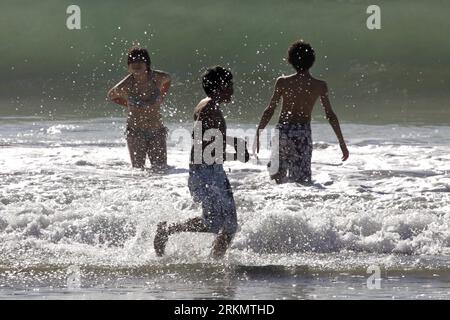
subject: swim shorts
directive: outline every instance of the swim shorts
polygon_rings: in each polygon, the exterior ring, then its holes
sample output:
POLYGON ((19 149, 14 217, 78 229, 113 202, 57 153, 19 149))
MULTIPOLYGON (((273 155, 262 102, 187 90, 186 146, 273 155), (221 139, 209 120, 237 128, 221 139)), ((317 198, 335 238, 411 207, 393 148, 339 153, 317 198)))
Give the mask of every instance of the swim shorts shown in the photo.
POLYGON ((202 164, 190 164, 189 169, 189 173, 188 186, 194 201, 202 203, 202 215, 204 223, 208 227, 210 232, 215 233, 223 232, 230 234, 234 234, 237 229, 237 218, 235 202, 229 181, 225 172, 222 164, 214 164, 210 165, 202 164))
POLYGON ((276 127, 276 133, 272 149, 271 159, 269 165, 269 172, 272 179, 276 179, 278 183, 285 182, 311 182, 311 163, 313 144, 312 146, 311 126, 309 122, 305 124, 278 124, 276 127))

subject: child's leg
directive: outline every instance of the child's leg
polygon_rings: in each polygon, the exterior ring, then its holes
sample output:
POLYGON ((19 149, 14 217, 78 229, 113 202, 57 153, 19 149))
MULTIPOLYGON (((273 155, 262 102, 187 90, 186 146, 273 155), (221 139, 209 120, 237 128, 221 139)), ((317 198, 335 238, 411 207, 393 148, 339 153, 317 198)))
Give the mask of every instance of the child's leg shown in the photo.
POLYGON ((226 233, 219 233, 213 243, 212 256, 217 259, 222 258, 225 254, 233 238, 233 235, 226 233))
POLYGON ((198 217, 194 218, 193 218, 181 223, 177 223, 170 225, 167 229, 168 234, 170 235, 175 233, 186 232, 208 232, 209 228, 204 223, 202 218, 198 217))
POLYGON ((145 164, 146 152, 146 142, 144 138, 136 134, 129 133, 127 136, 127 143, 131 161, 134 168, 144 168, 145 164))
POLYGON ((279 169, 277 173, 270 176, 271 179, 276 181, 277 184, 282 184, 287 179, 285 179, 287 175, 287 170, 283 168, 284 169, 280 168, 279 169))
POLYGON ((154 137, 150 142, 147 150, 148 156, 153 167, 159 169, 163 169, 167 167, 167 144, 166 140, 167 132, 165 128, 156 131, 154 137))
POLYGON ((220 218, 216 218, 219 226, 219 231, 213 243, 212 256, 217 259, 222 258, 225 254, 237 230, 237 220, 236 205, 230 183, 226 174, 222 170, 220 179, 223 181, 221 193, 215 200, 215 210, 220 214, 220 218))
POLYGON ((200 167, 190 167, 190 174, 188 183, 190 191, 195 200, 202 202, 203 217, 194 218, 182 223, 177 223, 167 226, 167 222, 159 223, 154 242, 155 250, 158 256, 164 255, 164 251, 169 235, 181 232, 219 232, 213 243, 212 255, 216 258, 223 257, 230 244, 237 227, 236 207, 230 184, 222 166, 201 168, 200 167))
POLYGON ((289 177, 291 181, 302 183, 305 182, 311 182, 311 163, 313 147, 311 133, 310 124, 300 125, 294 130, 291 138, 293 143, 292 152, 290 159, 290 172, 289 177))
POLYGON ((166 244, 169 236, 175 233, 186 232, 208 232, 209 228, 205 225, 202 218, 196 217, 198 218, 193 218, 181 223, 177 223, 167 226, 167 222, 162 222, 158 224, 157 231, 154 240, 154 247, 157 255, 161 257, 164 253, 166 244))

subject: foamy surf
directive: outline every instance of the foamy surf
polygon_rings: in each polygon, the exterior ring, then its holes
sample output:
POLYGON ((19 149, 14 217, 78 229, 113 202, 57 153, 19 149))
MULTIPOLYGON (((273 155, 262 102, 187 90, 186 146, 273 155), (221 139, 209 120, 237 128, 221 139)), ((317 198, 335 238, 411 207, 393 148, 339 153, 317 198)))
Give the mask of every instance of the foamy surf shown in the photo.
MULTIPOLYGON (((10 283, 12 274, 26 282, 32 272, 57 275, 73 265, 90 274, 114 270, 137 276, 134 270, 158 270, 156 274, 165 274, 166 266, 210 266, 213 275, 224 269, 240 270, 248 268, 257 275, 271 269, 273 275, 290 276, 325 272, 354 274, 363 271, 372 264, 393 272, 410 272, 447 275, 450 265, 450 213, 449 142, 440 138, 450 130, 446 127, 420 128, 384 127, 350 125, 345 127, 350 140, 351 160, 345 164, 340 164, 338 148, 326 126, 314 123, 313 183, 310 187, 293 184, 276 185, 269 180, 265 165, 269 157, 269 150, 263 150, 259 162, 252 160, 249 164, 231 162, 225 165, 234 191, 238 211, 239 231, 225 260, 218 264, 209 257, 212 236, 207 234, 180 234, 169 239, 166 257, 156 258, 152 245, 157 221, 177 221, 200 215, 200 207, 191 200, 187 186, 188 153, 186 147, 169 141, 169 163, 172 167, 165 175, 131 169, 121 126, 108 119, 101 120, 70 123, 17 123, 1 130, 2 156, 0 160, 0 263, 3 285, 10 283), (392 138, 386 131, 400 133, 392 138), (374 140, 377 130, 382 133, 374 140)), ((177 274, 174 278, 179 279, 195 273, 188 267, 179 267, 177 274)))

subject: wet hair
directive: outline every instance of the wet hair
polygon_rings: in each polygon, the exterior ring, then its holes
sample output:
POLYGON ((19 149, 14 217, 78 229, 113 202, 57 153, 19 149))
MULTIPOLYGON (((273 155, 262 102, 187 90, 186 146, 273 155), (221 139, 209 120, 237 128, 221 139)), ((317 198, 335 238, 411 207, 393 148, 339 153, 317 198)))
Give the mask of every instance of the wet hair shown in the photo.
POLYGON ((205 92, 207 96, 211 96, 219 89, 225 85, 229 84, 233 78, 231 71, 224 68, 220 66, 216 66, 208 69, 205 73, 202 78, 202 85, 205 92))
POLYGON ((304 42, 302 39, 291 44, 288 50, 288 62, 298 71, 304 71, 310 69, 314 63, 315 59, 315 54, 314 50, 309 43, 304 42))
POLYGON ((134 62, 142 62, 146 63, 147 71, 150 71, 151 60, 148 52, 146 49, 139 47, 133 47, 129 50, 128 54, 127 63, 129 65, 134 62))

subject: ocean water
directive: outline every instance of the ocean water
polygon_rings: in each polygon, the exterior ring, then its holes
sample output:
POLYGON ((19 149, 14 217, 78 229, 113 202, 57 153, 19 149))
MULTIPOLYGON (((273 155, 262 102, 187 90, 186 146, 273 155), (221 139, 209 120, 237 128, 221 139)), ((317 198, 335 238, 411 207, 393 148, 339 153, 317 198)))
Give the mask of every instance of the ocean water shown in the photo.
MULTIPOLYGON (((0 298, 56 298, 185 299, 192 298, 259 299, 365 299, 372 298, 395 299, 450 299, 450 128, 446 126, 423 126, 342 124, 351 155, 346 163, 340 162, 340 152, 331 128, 327 124, 313 122, 313 184, 309 186, 293 184, 276 185, 269 180, 266 168, 270 150, 263 148, 258 161, 253 158, 249 163, 231 162, 224 164, 234 192, 238 212, 239 230, 225 259, 217 262, 209 257, 213 235, 187 233, 170 237, 165 257, 156 258, 152 245, 157 222, 164 220, 172 222, 198 216, 202 210, 192 200, 187 189, 189 138, 183 141, 177 133, 190 129, 190 124, 170 123, 168 162, 172 167, 166 175, 131 169, 125 142, 123 118, 99 118, 72 120, 44 121, 32 118, 2 117, 0 125, 0 298), (367 284, 370 266, 379 267, 381 283, 379 289, 369 289, 367 284)), ((229 122, 230 135, 251 127, 229 122)))
POLYGON ((362 299, 450 299, 450 43, 448 39, 450 2, 446 0, 416 1, 376 1, 381 10, 381 30, 369 30, 366 26, 368 0, 310 1, 233 0, 227 1, 192 0, 76 1, 81 10, 81 30, 67 30, 66 23, 69 0, 19 1, 3 0, 0 15, 0 73, 0 298, 98 298, 163 299, 167 298, 288 299, 362 299), (184 234, 171 237, 165 258, 156 258, 152 246, 157 221, 177 221, 200 215, 200 207, 192 201, 187 186, 189 142, 193 107, 204 96, 199 79, 208 66, 220 64, 231 69, 234 76, 234 105, 224 107, 230 133, 251 132, 270 98, 276 77, 293 72, 286 60, 287 47, 298 38, 311 43, 317 55, 311 74, 327 81, 332 105, 340 119, 351 156, 343 165, 336 139, 318 106, 313 114, 313 186, 276 185, 269 180, 266 165, 270 155, 266 144, 259 157, 246 164, 231 162, 225 166, 235 193, 240 229, 225 260, 219 262, 209 259, 212 234, 184 234), (105 100, 106 92, 127 74, 125 54, 133 43, 149 49, 153 67, 171 73, 173 83, 161 113, 170 129, 169 164, 173 167, 166 175, 131 169, 125 142, 123 108, 105 100), (372 290, 370 270, 380 270, 380 286, 372 290))
POLYGON ((366 25, 368 6, 375 3, 368 0, 284 0, 279 3, 272 0, 233 0, 220 2, 204 0, 138 0, 118 2, 77 0, 81 13, 81 30, 68 30, 66 26, 66 9, 73 2, 68 0, 47 0, 23 4, 13 0, 3 0, 0 15, 0 36, 6 44, 0 47, 0 69, 3 75, 0 80, 0 116, 34 116, 49 118, 80 118, 120 116, 122 108, 105 101, 106 91, 126 75, 126 52, 134 42, 150 50, 153 68, 165 70, 171 74, 173 83, 166 109, 172 121, 184 121, 191 118, 192 108, 203 94, 200 79, 207 66, 219 64, 230 68, 234 73, 235 94, 240 114, 233 115, 236 122, 254 123, 261 113, 271 95, 276 77, 293 72, 286 60, 287 47, 296 39, 303 39, 311 43, 316 53, 316 61, 310 72, 327 81, 333 103, 341 118, 349 122, 380 124, 386 123, 444 125, 450 123, 450 95, 450 44, 445 30, 450 30, 450 2, 446 0, 421 1, 417 0, 377 1, 381 11, 381 30, 369 30, 366 25))

